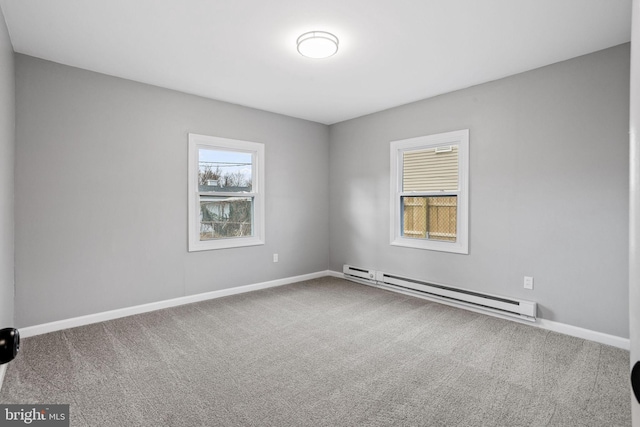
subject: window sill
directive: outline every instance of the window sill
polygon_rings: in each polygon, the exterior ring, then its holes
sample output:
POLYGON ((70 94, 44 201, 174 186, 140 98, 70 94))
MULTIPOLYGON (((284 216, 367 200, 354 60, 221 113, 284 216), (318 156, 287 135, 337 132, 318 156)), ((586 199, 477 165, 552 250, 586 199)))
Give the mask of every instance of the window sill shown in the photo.
POLYGON ((422 239, 403 238, 399 237, 389 243, 393 246, 395 246, 434 251, 462 254, 469 254, 468 245, 466 245, 461 242, 454 242, 438 241, 422 239))
POLYGON ((265 244, 264 240, 257 237, 247 237, 245 238, 238 238, 220 239, 204 241, 199 241, 194 243, 190 243, 188 251, 191 252, 235 248, 263 245, 265 244))

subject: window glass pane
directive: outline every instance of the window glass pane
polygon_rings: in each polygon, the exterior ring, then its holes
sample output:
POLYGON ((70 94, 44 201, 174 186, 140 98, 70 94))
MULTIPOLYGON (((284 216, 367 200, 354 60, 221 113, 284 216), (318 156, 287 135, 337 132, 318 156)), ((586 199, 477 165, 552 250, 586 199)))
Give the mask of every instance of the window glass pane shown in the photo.
POLYGON ((403 154, 403 192, 436 191, 444 190, 447 191, 453 191, 458 190, 458 145, 451 145, 442 147, 405 151, 403 154))
POLYGON ((455 242, 457 237, 457 196, 439 196, 417 197, 405 197, 401 198, 403 224, 402 229, 403 236, 409 238, 424 239, 455 242))
POLYGON ((217 192, 251 192, 253 187, 252 166, 254 157, 252 153, 225 150, 207 149, 200 148, 198 154, 199 167, 198 174, 198 184, 200 192, 214 191, 217 192))
POLYGON ((200 196, 200 241, 226 238, 245 237, 249 237, 253 235, 253 197, 248 197, 200 196))

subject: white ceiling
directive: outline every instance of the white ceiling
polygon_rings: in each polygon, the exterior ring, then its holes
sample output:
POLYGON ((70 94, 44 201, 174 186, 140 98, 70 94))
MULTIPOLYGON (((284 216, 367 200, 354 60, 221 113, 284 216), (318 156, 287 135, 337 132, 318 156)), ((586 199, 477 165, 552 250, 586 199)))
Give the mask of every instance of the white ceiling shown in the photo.
POLYGON ((0 0, 15 51, 56 62, 207 97, 328 124, 334 123, 539 67, 630 41, 631 0, 323 0, 315 2, 298 0, 0 0), (340 50, 335 56, 322 60, 304 58, 297 53, 295 43, 299 35, 310 30, 326 30, 340 38, 340 50))

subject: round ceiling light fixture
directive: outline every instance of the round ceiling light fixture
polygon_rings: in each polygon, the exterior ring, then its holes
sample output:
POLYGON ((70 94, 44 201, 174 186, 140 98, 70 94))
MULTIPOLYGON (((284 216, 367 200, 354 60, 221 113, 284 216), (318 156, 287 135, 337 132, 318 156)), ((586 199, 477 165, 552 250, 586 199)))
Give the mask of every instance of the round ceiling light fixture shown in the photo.
POLYGON ((312 31, 302 34, 297 40, 297 49, 300 54, 306 57, 317 59, 326 58, 334 55, 338 50, 339 41, 337 37, 330 33, 322 31, 312 31))

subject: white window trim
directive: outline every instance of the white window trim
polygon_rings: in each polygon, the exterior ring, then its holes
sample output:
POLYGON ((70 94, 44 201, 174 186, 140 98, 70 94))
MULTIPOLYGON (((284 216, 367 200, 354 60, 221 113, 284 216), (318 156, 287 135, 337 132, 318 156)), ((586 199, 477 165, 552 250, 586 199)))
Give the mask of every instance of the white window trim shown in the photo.
POLYGON ((390 176, 391 180, 390 205, 390 245, 463 254, 469 254, 469 129, 401 140, 391 142, 390 155, 390 176), (425 239, 415 239, 403 237, 401 227, 402 221, 401 200, 402 196, 438 195, 438 192, 412 193, 402 193, 403 153, 405 151, 450 145, 457 144, 459 148, 459 175, 458 179, 459 185, 458 191, 447 192, 442 194, 457 194, 458 198, 457 227, 457 242, 438 241, 425 239))
MULTIPOLYGON (((188 225, 189 229, 188 248, 189 252, 261 245, 265 244, 265 216, 264 201, 265 167, 264 144, 260 143, 224 138, 201 135, 189 133, 188 164, 188 225), (213 149, 217 148, 254 153, 254 158, 252 176, 253 180, 251 196, 253 197, 253 236, 200 241, 200 206, 198 181, 199 159, 199 148, 213 149)), ((225 193, 230 196, 248 196, 243 193, 225 193)))

